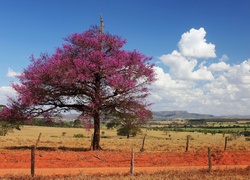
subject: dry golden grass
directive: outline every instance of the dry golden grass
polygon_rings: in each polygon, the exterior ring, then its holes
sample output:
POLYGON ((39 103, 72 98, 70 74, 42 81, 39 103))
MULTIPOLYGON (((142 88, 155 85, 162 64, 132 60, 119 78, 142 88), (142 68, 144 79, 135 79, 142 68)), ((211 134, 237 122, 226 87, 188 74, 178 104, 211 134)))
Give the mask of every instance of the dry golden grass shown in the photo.
MULTIPOLYGON (((101 147, 106 150, 117 151, 130 151, 132 147, 137 151, 141 149, 142 139, 146 133, 147 134, 144 149, 147 151, 163 151, 176 152, 185 151, 186 141, 187 135, 191 135, 193 140, 190 140, 189 151, 203 151, 210 147, 214 150, 223 150, 225 137, 221 134, 217 134, 213 135, 209 134, 181 132, 168 132, 168 133, 160 131, 149 131, 143 130, 143 134, 137 136, 129 139, 125 137, 117 136, 115 130, 108 130, 104 128, 100 131, 106 132, 103 134, 109 138, 101 138, 101 147)), ((84 129, 76 128, 59 128, 49 127, 27 126, 23 126, 20 131, 15 130, 4 137, 0 136, 0 148, 17 147, 17 146, 24 147, 28 147, 36 143, 39 133, 43 133, 42 134, 38 147, 61 148, 59 147, 76 148, 81 148, 88 149, 90 146, 90 139, 92 131, 89 132, 84 129), (85 138, 74 138, 74 134, 84 134, 85 138)), ((232 169, 214 170, 210 173, 205 170, 200 170, 196 169, 185 171, 187 170, 169 170, 152 173, 146 172, 135 173, 134 175, 128 174, 92 174, 64 175, 36 176, 33 178, 28 175, 5 175, 4 177, 0 177, 2 179, 33 179, 37 180, 52 179, 65 179, 69 180, 76 179, 85 179, 89 180, 102 179, 113 179, 134 180, 141 179, 145 180, 158 179, 170 179, 177 180, 188 179, 192 180, 205 179, 214 179, 218 180, 231 179, 249 179, 250 175, 250 169, 249 167, 245 169, 232 169)), ((250 145, 249 141, 245 141, 245 137, 240 137, 235 140, 229 141, 227 150, 231 151, 250 151, 250 145)))
POLYGON ((10 179, 15 180, 20 179, 31 180, 47 180, 52 179, 63 180, 61 179, 68 180, 78 180, 82 179, 87 180, 96 180, 100 179, 105 180, 121 180, 119 179, 128 180, 143 180, 162 179, 181 180, 185 179, 192 180, 208 180, 212 179, 221 180, 229 179, 234 180, 245 180, 249 179, 250 175, 250 172, 248 168, 246 169, 236 169, 216 170, 212 171, 214 172, 209 173, 205 170, 195 170, 183 171, 175 170, 165 171, 161 171, 153 173, 143 172, 132 175, 128 173, 126 174, 101 174, 103 173, 88 175, 83 174, 75 175, 63 175, 41 176, 36 176, 32 178, 31 176, 26 175, 22 176, 12 175, 7 175, 1 178, 4 179, 10 179))
MULTIPOLYGON (((172 152, 181 151, 185 151, 186 143, 186 139, 187 135, 191 135, 192 139, 189 144, 189 151, 198 151, 207 150, 208 146, 214 149, 223 150, 224 146, 225 137, 221 134, 214 134, 216 135, 198 133, 182 132, 168 132, 168 133, 160 131, 149 131, 143 130, 143 134, 129 139, 116 135, 116 130, 108 130, 104 127, 101 131, 103 131, 106 138, 101 138, 101 147, 106 150, 123 151, 129 151, 133 148, 135 148, 135 151, 139 151, 141 147, 143 135, 147 134, 144 149, 147 151, 167 151, 172 152)), ((42 134, 38 147, 43 147, 58 148, 62 147, 75 148, 81 148, 88 149, 90 146, 90 141, 92 130, 89 132, 82 128, 60 128, 50 127, 28 126, 23 126, 20 131, 14 130, 14 133, 9 133, 6 137, 0 136, 0 148, 19 146, 23 146, 25 147, 33 145, 36 143, 39 133, 43 133, 42 134), (74 134, 82 134, 86 137, 82 138, 74 138, 74 134)), ((249 141, 245 141, 245 137, 240 137, 235 140, 229 141, 228 142, 227 150, 242 151, 250 151, 250 145, 249 141)))

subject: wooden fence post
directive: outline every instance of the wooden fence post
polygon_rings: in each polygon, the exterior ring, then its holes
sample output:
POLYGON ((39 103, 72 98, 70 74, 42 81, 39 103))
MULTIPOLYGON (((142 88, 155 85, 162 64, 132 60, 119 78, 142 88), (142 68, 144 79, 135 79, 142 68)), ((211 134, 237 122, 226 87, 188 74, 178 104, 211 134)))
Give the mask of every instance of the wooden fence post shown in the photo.
POLYGON ((131 162, 130 173, 133 174, 134 174, 134 148, 132 148, 131 158, 131 162))
POLYGON ((208 163, 209 169, 208 167, 209 174, 212 170, 212 165, 211 154, 211 150, 212 149, 208 148, 208 163))
POLYGON ((142 153, 144 150, 144 146, 146 135, 143 137, 142 144, 142 146, 140 150, 142 153))
POLYGON ((225 137, 225 140, 224 151, 226 151, 227 145, 228 137, 225 137))
POLYGON ((31 146, 31 176, 34 177, 35 173, 35 151, 40 140, 42 133, 40 133, 37 140, 35 145, 31 146))
POLYGON ((35 145, 31 146, 31 176, 34 177, 35 171, 35 146, 33 146, 35 145))
POLYGON ((186 152, 188 152, 189 147, 189 143, 190 135, 187 135, 186 146, 186 152))

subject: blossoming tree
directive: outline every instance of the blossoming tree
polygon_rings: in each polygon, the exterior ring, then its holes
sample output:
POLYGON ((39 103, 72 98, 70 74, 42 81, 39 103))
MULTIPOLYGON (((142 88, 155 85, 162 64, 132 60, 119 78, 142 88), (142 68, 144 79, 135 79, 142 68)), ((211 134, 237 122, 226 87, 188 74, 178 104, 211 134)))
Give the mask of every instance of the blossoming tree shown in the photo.
POLYGON ((3 111, 7 121, 13 115, 16 120, 19 114, 23 118, 29 118, 40 115, 44 113, 55 113, 73 110, 80 112, 82 117, 93 119, 94 123, 93 145, 92 149, 96 150, 100 149, 100 120, 109 114, 115 114, 122 111, 127 113, 131 113, 141 119, 147 119, 149 114, 147 109, 149 104, 145 99, 148 95, 148 85, 155 80, 153 66, 150 62, 151 58, 144 55, 137 51, 126 51, 122 49, 123 45, 127 42, 119 37, 108 33, 102 33, 96 25, 83 33, 77 33, 70 35, 65 39, 65 43, 51 55, 46 54, 42 54, 39 58, 31 57, 31 64, 18 76, 20 83, 11 85, 17 92, 17 98, 10 101, 10 105, 3 111))

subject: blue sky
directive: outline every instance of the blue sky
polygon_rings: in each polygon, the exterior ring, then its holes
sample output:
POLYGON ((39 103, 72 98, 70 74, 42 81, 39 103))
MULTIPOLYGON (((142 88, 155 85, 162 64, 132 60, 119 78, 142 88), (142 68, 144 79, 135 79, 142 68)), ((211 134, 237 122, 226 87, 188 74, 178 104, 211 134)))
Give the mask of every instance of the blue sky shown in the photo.
POLYGON ((152 95, 148 99, 154 103, 152 110, 188 110, 189 112, 206 113, 218 115, 231 114, 248 114, 250 95, 250 77, 249 72, 250 68, 250 0, 188 0, 171 1, 165 0, 119 0, 115 1, 73 0, 0 0, 0 104, 6 104, 6 95, 12 96, 16 94, 10 89, 10 82, 18 81, 12 76, 19 73, 30 64, 29 57, 32 53, 37 58, 41 52, 53 53, 56 47, 61 47, 64 38, 71 33, 85 31, 93 25, 99 25, 99 14, 102 13, 106 31, 127 39, 127 43, 124 48, 128 50, 136 49, 145 54, 152 57, 156 66, 155 70, 157 74, 158 80, 152 87, 152 95))

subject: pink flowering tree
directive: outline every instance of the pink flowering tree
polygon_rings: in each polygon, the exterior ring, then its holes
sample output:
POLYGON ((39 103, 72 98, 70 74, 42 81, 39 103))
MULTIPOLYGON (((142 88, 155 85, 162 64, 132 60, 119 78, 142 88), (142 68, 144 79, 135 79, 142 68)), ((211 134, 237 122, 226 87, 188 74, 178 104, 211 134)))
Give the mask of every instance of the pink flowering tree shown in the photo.
POLYGON ((31 57, 31 63, 23 72, 19 77, 20 83, 12 85, 18 94, 16 100, 11 102, 16 107, 20 107, 20 109, 9 109, 17 112, 12 115, 32 117, 51 112, 53 114, 74 110, 80 112, 82 116, 88 119, 90 118, 94 120, 93 150, 101 149, 100 144, 100 120, 110 114, 114 115, 118 112, 133 112, 138 118, 147 119, 149 113, 144 113, 149 104, 145 99, 148 95, 148 86, 155 80, 153 66, 150 62, 151 58, 144 55, 137 51, 126 51, 122 49, 123 45, 127 42, 119 37, 108 33, 100 33, 99 27, 93 27, 88 30, 80 34, 76 33, 68 36, 65 40, 65 43, 51 55, 46 54, 42 54, 39 58, 31 57))

